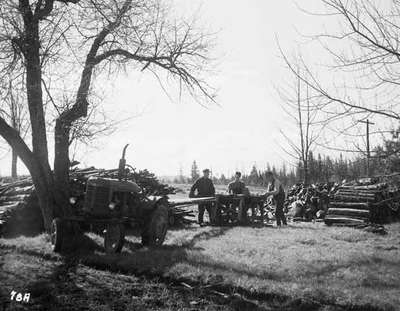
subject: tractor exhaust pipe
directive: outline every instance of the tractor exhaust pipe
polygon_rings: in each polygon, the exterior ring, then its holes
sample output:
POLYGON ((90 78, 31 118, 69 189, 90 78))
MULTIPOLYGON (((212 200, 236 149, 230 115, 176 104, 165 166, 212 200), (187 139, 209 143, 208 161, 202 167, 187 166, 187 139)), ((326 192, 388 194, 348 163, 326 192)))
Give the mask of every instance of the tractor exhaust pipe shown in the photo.
POLYGON ((118 173, 118 178, 119 180, 126 179, 126 172, 125 170, 126 162, 125 158, 126 150, 129 145, 130 144, 126 144, 123 149, 122 156, 119 162, 118 173))

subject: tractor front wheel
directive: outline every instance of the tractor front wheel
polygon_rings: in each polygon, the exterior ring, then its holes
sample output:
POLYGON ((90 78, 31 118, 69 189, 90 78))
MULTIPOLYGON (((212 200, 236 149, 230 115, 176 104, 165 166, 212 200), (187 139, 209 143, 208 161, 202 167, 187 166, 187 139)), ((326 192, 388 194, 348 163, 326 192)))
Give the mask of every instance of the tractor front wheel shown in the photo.
POLYGON ((169 219, 168 214, 168 208, 164 205, 161 204, 154 210, 150 216, 150 218, 147 222, 145 226, 144 230, 142 234, 142 244, 145 246, 160 246, 164 242, 165 238, 168 228, 169 219))
POLYGON ((105 229, 104 232, 104 246, 106 253, 117 253, 121 252, 124 243, 125 235, 125 228, 123 224, 108 224, 105 229))

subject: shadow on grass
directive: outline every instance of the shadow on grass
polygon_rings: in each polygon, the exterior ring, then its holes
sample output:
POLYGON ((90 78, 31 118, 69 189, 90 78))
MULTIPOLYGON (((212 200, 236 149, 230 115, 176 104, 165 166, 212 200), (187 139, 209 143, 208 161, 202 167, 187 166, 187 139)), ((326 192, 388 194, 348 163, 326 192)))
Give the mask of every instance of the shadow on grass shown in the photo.
MULTIPOLYGON (((172 274, 179 276, 179 272, 184 272, 191 273, 183 266, 188 265, 203 269, 213 271, 217 274, 226 274, 232 276, 242 276, 251 278, 264 279, 278 281, 290 281, 293 276, 281 271, 253 269, 255 267, 247 267, 243 264, 231 262, 224 262, 203 253, 204 248, 196 246, 199 241, 206 241, 221 236, 233 227, 213 227, 208 231, 200 232, 196 234, 189 240, 183 242, 179 245, 164 245, 157 247, 144 247, 139 243, 125 239, 125 245, 126 251, 121 254, 103 254, 105 249, 87 236, 82 236, 72 244, 80 246, 64 250, 63 255, 66 259, 71 256, 79 257, 85 265, 99 269, 132 274, 142 273, 166 275, 172 274)), ((333 274, 339 270, 348 268, 355 265, 360 266, 364 266, 373 268, 376 265, 384 265, 395 266, 399 263, 376 256, 371 257, 362 259, 356 258, 344 263, 336 264, 316 261, 308 264, 300 271, 296 272, 298 276, 310 277, 310 278, 333 274)))
MULTIPOLYGON (((45 275, 38 280, 28 284, 28 288, 35 300, 35 305, 41 310, 96 310, 98 304, 113 310, 124 310, 123 306, 115 306, 119 301, 119 297, 115 296, 117 289, 110 292, 110 288, 106 286, 101 279, 95 274, 88 277, 81 270, 85 267, 92 267, 97 266, 87 262, 86 258, 106 258, 113 255, 96 255, 99 253, 104 253, 105 249, 87 235, 78 235, 70 238, 65 244, 60 256, 53 256, 54 265, 51 272, 45 275), (80 272, 77 271, 80 264, 80 272)), ((39 251, 19 249, 19 252, 43 258, 43 254, 39 251)), ((110 265, 103 268, 104 271, 117 271, 110 265)))
MULTIPOLYGON (((71 305, 65 305, 65 292, 73 296, 74 302, 79 301, 84 302, 86 293, 78 285, 76 274, 76 269, 78 264, 101 270, 127 274, 134 274, 160 278, 164 281, 169 282, 173 279, 177 281, 187 281, 183 278, 189 275, 191 280, 199 283, 224 284, 229 287, 230 280, 222 280, 221 274, 229 278, 242 277, 249 277, 261 279, 267 279, 279 281, 289 279, 290 275, 277 271, 258 271, 236 263, 219 261, 201 253, 202 248, 196 247, 196 243, 218 237, 226 233, 232 227, 213 227, 208 231, 196 233, 189 241, 183 242, 181 246, 177 245, 166 245, 156 248, 143 247, 138 243, 126 241, 126 248, 131 251, 120 254, 104 254, 104 248, 86 235, 76 237, 70 240, 70 244, 63 251, 60 264, 56 266, 50 276, 28 285, 32 290, 38 293, 44 310, 52 310, 56 309, 67 310, 71 305), (189 265, 195 267, 193 275, 192 269, 184 268, 189 265), (203 269, 207 272, 198 274, 197 269, 203 269), (211 269, 213 276, 208 273, 211 269)), ((354 264, 372 266, 378 264, 398 264, 380 257, 374 257, 360 261, 344 264, 339 267, 335 265, 326 265, 318 270, 318 262, 316 270, 306 268, 309 278, 319 275, 331 273, 338 269, 347 267, 354 264)), ((278 297, 283 301, 290 301, 289 297, 283 295, 278 297)), ((97 285, 99 293, 108 290, 97 285)), ((369 286, 371 282, 367 278, 364 285, 369 286)), ((271 299, 264 296, 257 297, 257 299, 271 299)), ((43 257, 43 253, 37 252, 37 256, 43 257)), ((60 262, 60 256, 54 260, 60 262)), ((247 291, 244 295, 251 295, 247 291)), ((292 310, 298 310, 294 306, 292 310)))
MULTIPOLYGON (((201 232, 192 237, 189 241, 185 241, 180 245, 164 245, 157 247, 142 247, 142 244, 126 240, 125 245, 129 252, 124 252, 120 254, 100 254, 92 252, 80 252, 81 262, 88 266, 93 268, 128 274, 161 275, 172 275, 179 279, 182 272, 187 272, 184 266, 190 265, 202 269, 206 269, 211 271, 217 276, 221 274, 227 274, 234 277, 243 276, 253 278, 276 280, 282 280, 288 277, 287 275, 279 272, 271 271, 255 271, 240 264, 236 264, 231 262, 221 262, 207 255, 202 254, 203 248, 196 246, 198 242, 212 239, 222 235, 233 227, 214 227, 209 231, 201 232)), ((210 281, 210 272, 205 277, 207 282, 210 281)), ((200 277, 196 275, 191 275, 197 279, 200 277)), ((95 246, 92 250, 97 250, 95 246)))
MULTIPOLYGON (((229 227, 213 227, 210 231, 202 232, 195 235, 188 241, 183 242, 182 245, 164 245, 157 247, 143 247, 141 243, 137 243, 126 239, 124 246, 128 251, 123 252, 120 254, 104 254, 105 249, 87 235, 79 235, 71 238, 64 243, 62 252, 60 254, 65 267, 73 267, 72 263, 80 262, 90 267, 102 268, 103 269, 128 273, 132 273, 148 271, 155 271, 162 272, 180 262, 187 262, 189 259, 187 252, 191 252, 202 251, 204 248, 196 247, 196 243, 203 240, 207 240, 218 237, 230 229, 229 227)), ((48 258, 56 261, 60 260, 55 255, 42 253, 39 251, 27 249, 19 249, 19 251, 28 254, 48 258)))
POLYGON ((88 301, 90 297, 86 295, 85 290, 78 286, 76 280, 76 272, 79 260, 76 256, 66 256, 62 258, 61 263, 57 262, 56 263, 50 272, 42 275, 35 281, 27 284, 27 288, 34 300, 34 306, 42 310, 82 310, 79 308, 86 309, 75 301, 79 301, 83 302, 88 301))

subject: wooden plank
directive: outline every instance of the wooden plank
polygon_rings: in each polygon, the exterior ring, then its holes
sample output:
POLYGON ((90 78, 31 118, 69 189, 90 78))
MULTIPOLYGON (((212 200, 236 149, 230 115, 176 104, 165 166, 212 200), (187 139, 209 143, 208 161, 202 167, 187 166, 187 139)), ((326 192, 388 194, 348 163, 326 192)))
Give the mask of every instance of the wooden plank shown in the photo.
POLYGON ((328 207, 331 208, 331 207, 352 208, 369 210, 370 206, 370 204, 369 203, 361 202, 329 202, 329 203, 328 207))
POLYGON ((352 196, 369 197, 374 197, 383 192, 372 193, 368 192, 350 191, 346 191, 340 190, 335 193, 335 195, 348 195, 352 196))
POLYGON ((383 183, 379 183, 379 184, 368 185, 364 186, 342 186, 338 189, 347 189, 364 190, 380 190, 386 188, 387 188, 387 184, 383 183))
POLYGON ((341 215, 337 215, 329 214, 327 215, 326 215, 325 219, 344 219, 350 219, 364 222, 369 220, 369 216, 365 217, 366 216, 359 216, 341 215))
POLYGON ((215 202, 215 197, 201 197, 199 198, 195 198, 181 199, 177 199, 169 200, 169 205, 170 207, 188 205, 193 205, 201 203, 211 202, 215 202))
POLYGON ((333 216, 334 217, 348 217, 353 218, 366 220, 370 220, 371 219, 371 215, 369 211, 353 209, 343 208, 344 209, 338 208, 330 208, 326 216, 327 217, 333 216))
POLYGON ((334 198, 335 201, 350 202, 375 202, 377 198, 373 197, 364 197, 345 195, 335 195, 334 198))
POLYGON ((348 208, 329 208, 328 211, 328 215, 333 214, 350 213, 348 214, 354 213, 354 215, 362 215, 369 216, 370 214, 371 213, 367 210, 358 209, 348 208))
POLYGON ((366 222, 364 220, 347 217, 337 217, 327 216, 325 219, 325 223, 329 222, 330 223, 336 223, 334 222, 341 223, 357 223, 361 224, 366 222))

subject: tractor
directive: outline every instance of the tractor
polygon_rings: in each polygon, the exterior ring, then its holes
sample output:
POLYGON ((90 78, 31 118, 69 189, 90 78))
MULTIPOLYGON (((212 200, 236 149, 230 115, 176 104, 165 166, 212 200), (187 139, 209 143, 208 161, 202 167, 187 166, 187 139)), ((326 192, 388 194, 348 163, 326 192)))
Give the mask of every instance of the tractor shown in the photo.
POLYGON ((89 177, 86 182, 85 188, 83 193, 76 193, 71 196, 70 201, 74 208, 75 212, 74 216, 58 218, 53 219, 50 234, 53 251, 58 252, 62 250, 62 246, 66 237, 66 229, 72 224, 78 223, 80 228, 86 229, 95 227, 100 230, 104 237, 104 248, 107 253, 117 253, 121 252, 125 239, 125 233, 127 228, 131 228, 139 231, 141 235, 141 241, 144 246, 158 246, 163 243, 168 229, 168 202, 166 197, 147 197, 136 183, 126 179, 126 173, 130 166, 126 164, 125 155, 128 145, 126 145, 123 150, 118 169, 118 178, 108 178, 96 176, 89 177))

